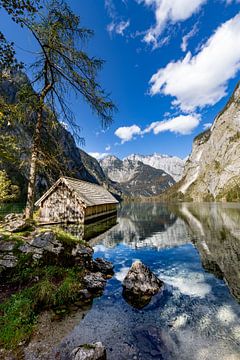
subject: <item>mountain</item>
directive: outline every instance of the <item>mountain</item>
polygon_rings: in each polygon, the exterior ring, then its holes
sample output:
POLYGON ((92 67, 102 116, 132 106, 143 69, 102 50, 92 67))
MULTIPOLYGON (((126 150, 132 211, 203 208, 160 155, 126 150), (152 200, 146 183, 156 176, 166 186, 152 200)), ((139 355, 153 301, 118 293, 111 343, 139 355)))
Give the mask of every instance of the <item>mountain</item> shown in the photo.
MULTIPOLYGON (((78 148, 72 135, 67 129, 56 120, 53 127, 48 121, 48 114, 46 111, 41 140, 41 154, 45 153, 39 157, 39 169, 37 177, 37 196, 39 196, 44 192, 62 175, 72 176, 76 178, 103 185, 119 197, 121 193, 117 186, 106 176, 97 160, 78 148)), ((26 108, 26 115, 24 115, 24 119, 13 121, 9 118, 3 125, 1 122, 0 132, 0 136, 6 139, 9 137, 13 138, 17 149, 14 161, 2 158, 0 160, 0 170, 5 170, 13 183, 18 185, 21 190, 21 199, 25 199, 29 167, 28 159, 29 159, 35 119, 34 114, 30 114, 26 108)), ((5 102, 5 104, 17 104, 19 100, 18 94, 21 87, 29 81, 27 77, 22 73, 13 73, 1 78, 0 85, 0 100, 5 102)))
POLYGON ((238 83, 231 97, 224 108, 217 116, 211 128, 195 138, 191 155, 185 166, 183 178, 177 186, 177 191, 184 199, 198 201, 227 201, 240 200, 240 83, 238 83))
POLYGON ((110 155, 100 160, 100 164, 104 171, 107 176, 113 181, 118 183, 123 193, 128 196, 139 197, 147 197, 160 194, 171 186, 175 183, 174 179, 168 174, 162 170, 156 169, 139 161, 133 161, 129 159, 124 159, 123 161, 114 156, 110 155))
POLYGON ((225 106, 215 119, 211 128, 196 136, 194 140, 191 154, 186 162, 182 179, 158 197, 158 200, 185 201, 240 201, 240 81, 236 87, 231 97, 225 106))
POLYGON ((164 171, 173 177, 173 178, 176 182, 180 180, 183 174, 185 164, 186 160, 184 158, 184 160, 178 157, 174 156, 163 155, 155 153, 155 154, 150 155, 146 155, 132 154, 125 158, 134 161, 140 161, 145 164, 164 171))

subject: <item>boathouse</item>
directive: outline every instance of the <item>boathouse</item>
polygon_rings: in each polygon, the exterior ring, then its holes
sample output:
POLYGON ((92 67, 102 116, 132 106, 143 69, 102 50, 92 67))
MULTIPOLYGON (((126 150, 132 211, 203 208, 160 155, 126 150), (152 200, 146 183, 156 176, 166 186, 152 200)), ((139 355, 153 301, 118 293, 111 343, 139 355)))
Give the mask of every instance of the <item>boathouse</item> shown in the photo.
POLYGON ((118 202, 110 192, 102 186, 88 182, 68 177, 62 177, 34 204, 40 208, 40 221, 44 223, 59 223, 63 222, 82 223, 93 221, 104 217, 116 215, 118 202))

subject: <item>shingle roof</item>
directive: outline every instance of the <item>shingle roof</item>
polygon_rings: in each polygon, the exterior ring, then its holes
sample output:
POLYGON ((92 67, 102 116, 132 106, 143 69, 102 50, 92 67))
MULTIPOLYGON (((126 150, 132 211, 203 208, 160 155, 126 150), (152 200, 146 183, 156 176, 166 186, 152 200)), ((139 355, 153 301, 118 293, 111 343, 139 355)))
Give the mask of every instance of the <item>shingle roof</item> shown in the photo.
POLYGON ((112 194, 108 190, 103 187, 99 185, 84 181, 68 177, 61 177, 34 205, 39 206, 42 201, 49 196, 60 183, 64 182, 67 187, 68 187, 76 193, 86 205, 86 206, 90 206, 106 204, 117 204, 118 202, 112 194))

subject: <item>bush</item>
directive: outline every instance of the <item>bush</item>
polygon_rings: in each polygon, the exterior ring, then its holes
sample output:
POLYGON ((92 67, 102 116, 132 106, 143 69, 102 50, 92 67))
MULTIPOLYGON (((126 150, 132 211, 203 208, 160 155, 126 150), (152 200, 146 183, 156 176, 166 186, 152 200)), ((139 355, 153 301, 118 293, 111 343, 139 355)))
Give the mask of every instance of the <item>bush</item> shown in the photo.
POLYGON ((13 184, 7 175, 5 171, 0 171, 0 203, 2 202, 6 202, 15 201, 17 200, 20 194, 20 191, 18 186, 13 184))

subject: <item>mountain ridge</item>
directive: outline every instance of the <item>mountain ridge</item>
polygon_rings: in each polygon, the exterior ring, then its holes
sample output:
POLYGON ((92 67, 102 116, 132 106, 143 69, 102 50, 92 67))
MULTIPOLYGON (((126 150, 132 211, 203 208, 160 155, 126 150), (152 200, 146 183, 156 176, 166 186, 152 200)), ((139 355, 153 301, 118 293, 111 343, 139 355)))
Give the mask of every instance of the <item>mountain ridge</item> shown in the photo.
POLYGON ((168 174, 162 170, 154 168, 148 165, 144 164, 140 161, 133 161, 129 159, 120 160, 120 159, 113 155, 109 155, 100 160, 100 164, 104 171, 106 175, 113 181, 118 183, 120 187, 122 192, 127 196, 134 197, 147 197, 157 195, 161 193, 175 183, 174 179, 168 174))

